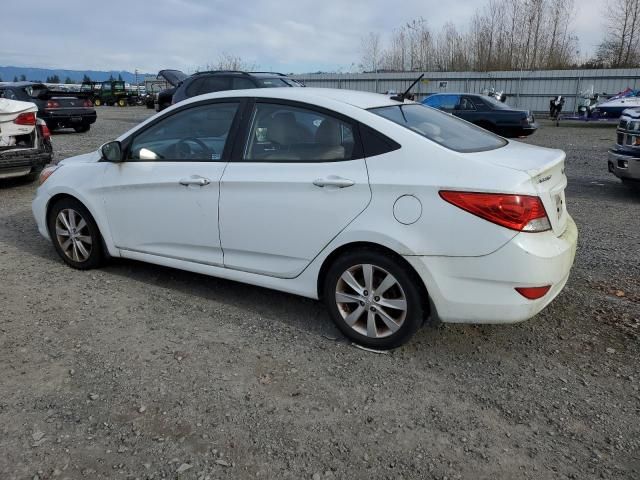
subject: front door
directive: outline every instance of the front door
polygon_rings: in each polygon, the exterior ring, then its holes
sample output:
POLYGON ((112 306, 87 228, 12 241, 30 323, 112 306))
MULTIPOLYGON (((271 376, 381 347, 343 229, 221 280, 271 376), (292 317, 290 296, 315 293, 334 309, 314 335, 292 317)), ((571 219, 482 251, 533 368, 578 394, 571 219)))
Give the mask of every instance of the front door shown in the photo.
POLYGON ((248 131, 248 138, 240 159, 229 163, 221 180, 220 213, 220 228, 225 267, 290 279, 300 274, 331 240, 366 208, 371 197, 366 166, 354 124, 336 114, 293 104, 258 101, 254 106, 248 131))
POLYGON ((121 163, 112 163, 107 165, 103 186, 104 202, 114 243, 126 255, 126 251, 143 253, 213 265, 223 265, 218 226, 218 204, 220 179, 226 163, 228 139, 234 130, 234 121, 239 105, 236 101, 228 101, 191 106, 168 115, 135 134, 125 147, 126 160, 121 163))

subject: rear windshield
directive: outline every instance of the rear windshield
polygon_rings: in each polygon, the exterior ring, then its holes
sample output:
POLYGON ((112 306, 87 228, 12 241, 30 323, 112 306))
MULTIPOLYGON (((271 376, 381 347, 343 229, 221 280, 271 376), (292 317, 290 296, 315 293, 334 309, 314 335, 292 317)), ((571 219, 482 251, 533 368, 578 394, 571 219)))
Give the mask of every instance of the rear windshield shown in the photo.
POLYGON ((460 152, 474 152, 491 150, 499 148, 507 144, 507 141, 500 137, 446 113, 440 111, 433 108, 418 104, 411 104, 407 105, 399 105, 375 108, 368 110, 403 126, 449 149, 460 152))
POLYGON ((512 110, 512 108, 508 105, 495 99, 495 98, 487 96, 485 96, 481 99, 488 104, 494 109, 507 110, 512 110))

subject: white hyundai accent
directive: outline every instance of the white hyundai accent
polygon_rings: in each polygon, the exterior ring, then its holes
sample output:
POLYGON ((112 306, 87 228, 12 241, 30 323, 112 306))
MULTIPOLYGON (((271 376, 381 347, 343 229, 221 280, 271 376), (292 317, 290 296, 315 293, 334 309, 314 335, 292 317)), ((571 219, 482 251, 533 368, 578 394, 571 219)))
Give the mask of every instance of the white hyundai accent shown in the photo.
POLYGON ((41 234, 52 240, 59 255, 70 266, 81 269, 95 268, 109 257, 130 258, 275 289, 325 301, 333 320, 344 334, 356 342, 374 348, 392 348, 407 341, 429 315, 444 322, 509 323, 529 319, 551 302, 566 284, 575 254, 578 231, 565 206, 564 152, 509 141, 442 112, 411 102, 397 101, 382 95, 345 90, 284 88, 219 92, 196 97, 167 109, 94 152, 67 159, 43 172, 32 208, 41 234))

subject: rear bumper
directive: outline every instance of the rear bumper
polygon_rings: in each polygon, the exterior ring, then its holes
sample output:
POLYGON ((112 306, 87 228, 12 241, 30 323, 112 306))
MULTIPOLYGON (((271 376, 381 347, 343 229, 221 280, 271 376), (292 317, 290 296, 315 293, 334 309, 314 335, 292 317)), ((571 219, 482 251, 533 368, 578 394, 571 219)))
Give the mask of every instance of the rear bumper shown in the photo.
POLYGON ((635 180, 640 181, 640 156, 633 155, 628 153, 624 153, 616 150, 610 150, 608 153, 608 165, 609 171, 619 178, 629 180, 635 180))
POLYGON ((60 126, 71 127, 78 125, 95 123, 97 116, 95 110, 84 109, 82 110, 66 110, 63 109, 59 110, 46 110, 39 116, 49 124, 55 124, 60 126))
POLYGON ((529 319, 546 307, 561 291, 567 282, 575 256, 578 232, 574 222, 569 216, 565 233, 557 238, 552 232, 538 233, 521 233, 494 253, 479 257, 441 257, 405 256, 406 260, 414 267, 425 283, 437 316, 442 322, 461 323, 514 323, 529 319), (536 287, 551 285, 551 289, 540 299, 528 300, 516 291, 515 287, 536 287))
POLYGON ((20 149, 18 150, 12 150, 0 151, 0 178, 10 178, 25 175, 40 170, 52 160, 52 153, 42 151, 35 149, 20 149))

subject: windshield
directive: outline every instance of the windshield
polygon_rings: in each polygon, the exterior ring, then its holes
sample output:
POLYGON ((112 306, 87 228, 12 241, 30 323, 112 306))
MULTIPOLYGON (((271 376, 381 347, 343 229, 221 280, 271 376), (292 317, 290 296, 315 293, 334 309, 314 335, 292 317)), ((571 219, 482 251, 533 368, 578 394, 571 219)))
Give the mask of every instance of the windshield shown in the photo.
POLYGON ((409 104, 374 108, 369 111, 388 119, 409 129, 447 148, 460 152, 476 152, 496 149, 506 145, 507 141, 500 137, 446 113, 440 111, 433 108, 418 104, 409 104))
POLYGON ((483 96, 482 99, 485 102, 492 108, 494 109, 507 110, 513 110, 510 106, 505 103, 499 101, 492 97, 487 96, 483 96))
POLYGON ((47 91, 48 90, 46 86, 42 85, 29 85, 25 87, 25 90, 28 95, 33 98, 40 98, 40 97, 45 95, 47 91))

